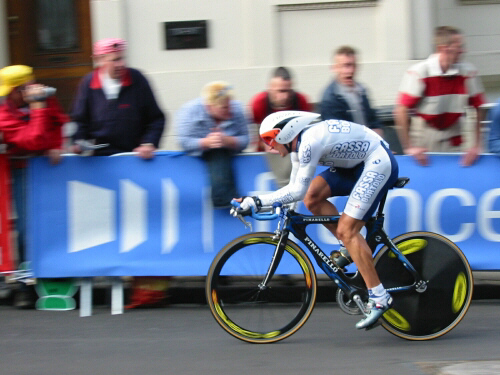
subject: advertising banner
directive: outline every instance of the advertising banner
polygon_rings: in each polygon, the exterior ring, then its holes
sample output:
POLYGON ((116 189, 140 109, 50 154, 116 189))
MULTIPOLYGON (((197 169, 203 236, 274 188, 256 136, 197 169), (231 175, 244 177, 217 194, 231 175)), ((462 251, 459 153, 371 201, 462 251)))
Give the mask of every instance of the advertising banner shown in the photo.
MULTIPOLYGON (((29 166, 29 249, 35 276, 40 278, 63 277, 117 276, 197 276, 206 275, 211 261, 222 247, 237 236, 249 233, 240 221, 230 216, 228 210, 214 210, 211 204, 208 174, 202 160, 179 153, 161 151, 153 160, 145 161, 134 155, 103 157, 68 156, 57 166, 50 165, 44 157, 32 159, 29 166)), ((397 156, 401 175, 409 177, 411 182, 405 188, 391 190, 386 206, 386 229, 391 237, 410 231, 425 230, 440 233, 455 242, 465 253, 474 270, 500 270, 500 176, 496 172, 500 167, 500 158, 486 154, 472 167, 464 168, 459 165, 460 155, 440 155, 432 154, 430 167, 420 167, 408 156, 397 156)), ((276 188, 263 154, 237 155, 234 166, 240 195, 254 195, 272 191, 276 188)), ((338 241, 321 225, 310 225, 307 232, 325 252, 337 247, 338 241)), ((276 222, 256 222, 251 219, 254 231, 274 231, 276 222)), ((344 207, 345 197, 332 199, 341 211, 344 207)), ((308 213, 301 203, 298 211, 308 213)))
POLYGON ((11 254, 10 241, 10 227, 9 223, 10 219, 10 176, 7 158, 5 154, 0 154, 0 272, 5 272, 14 270, 14 266, 11 254))

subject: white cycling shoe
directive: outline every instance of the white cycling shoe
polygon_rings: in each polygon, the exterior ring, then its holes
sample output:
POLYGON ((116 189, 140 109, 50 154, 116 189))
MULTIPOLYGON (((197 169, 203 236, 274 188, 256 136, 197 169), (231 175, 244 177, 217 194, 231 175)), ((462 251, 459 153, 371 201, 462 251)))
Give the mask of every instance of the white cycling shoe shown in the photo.
POLYGON ((372 327, 387 310, 392 306, 393 300, 391 296, 386 292, 387 299, 385 304, 377 302, 369 298, 368 306, 369 310, 368 314, 366 314, 364 319, 360 320, 356 325, 356 329, 368 329, 372 327))

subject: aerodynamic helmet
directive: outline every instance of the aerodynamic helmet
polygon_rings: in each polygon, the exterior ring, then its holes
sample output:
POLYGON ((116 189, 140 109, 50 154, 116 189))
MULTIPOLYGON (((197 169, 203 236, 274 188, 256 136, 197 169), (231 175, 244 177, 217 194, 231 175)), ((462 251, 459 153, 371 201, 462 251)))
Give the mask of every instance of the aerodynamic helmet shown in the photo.
POLYGON ((303 111, 280 111, 268 115, 263 121, 260 127, 260 136, 267 145, 272 146, 274 142, 286 145, 291 142, 300 132, 318 119, 320 115, 315 113, 303 111))

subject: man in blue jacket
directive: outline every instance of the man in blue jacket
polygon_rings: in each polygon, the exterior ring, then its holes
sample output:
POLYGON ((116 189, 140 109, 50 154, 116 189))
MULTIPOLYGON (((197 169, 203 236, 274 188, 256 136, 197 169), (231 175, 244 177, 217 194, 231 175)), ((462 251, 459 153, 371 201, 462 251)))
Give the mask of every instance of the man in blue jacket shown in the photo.
POLYGON ((178 141, 183 150, 194 156, 200 156, 206 164, 210 180, 213 207, 217 209, 226 209, 230 207, 231 200, 238 195, 237 190, 236 177, 233 170, 233 162, 235 154, 241 152, 247 147, 249 140, 248 121, 245 116, 242 102, 233 99, 233 89, 226 81, 214 81, 205 85, 202 91, 201 96, 186 103, 179 110, 176 117, 176 126, 178 141))
POLYGON ((355 80, 355 76, 357 68, 357 59, 356 52, 351 46, 341 46, 334 52, 332 70, 335 75, 334 79, 324 91, 320 105, 321 116, 323 120, 332 119, 343 120, 365 125, 377 132, 381 136, 383 136, 383 131, 377 118, 376 113, 370 104, 365 87, 355 80))
POLYGON ((142 73, 126 66, 125 59, 126 43, 123 39, 109 38, 96 42, 93 49, 93 56, 98 67, 81 80, 71 116, 78 126, 73 138, 76 144, 72 148, 74 152, 79 153, 83 151, 78 141, 89 141, 108 146, 93 150, 95 155, 103 156, 126 152, 137 152, 140 158, 149 159, 154 156, 154 152, 158 147, 165 123, 165 116, 157 104, 149 83, 142 73))

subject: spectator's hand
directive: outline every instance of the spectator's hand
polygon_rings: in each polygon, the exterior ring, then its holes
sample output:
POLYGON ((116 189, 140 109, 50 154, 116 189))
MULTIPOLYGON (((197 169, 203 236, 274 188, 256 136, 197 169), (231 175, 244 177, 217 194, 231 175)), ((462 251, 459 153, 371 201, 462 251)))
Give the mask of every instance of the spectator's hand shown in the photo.
POLYGON ((69 147, 69 152, 72 153, 77 154, 81 154, 82 152, 82 150, 80 146, 76 144, 74 144, 69 147))
POLYGON ((478 147, 473 147, 469 149, 468 149, 466 153, 464 155, 461 160, 461 166, 467 167, 472 165, 476 162, 479 157, 480 152, 480 148, 478 147))
POLYGON ((39 84, 32 84, 27 86, 22 90, 23 100, 27 103, 29 103, 31 109, 44 108, 46 105, 44 100, 38 101, 34 98, 44 96, 44 89, 46 86, 39 84))
POLYGON ((47 151, 46 152, 46 156, 49 158, 50 164, 54 165, 59 164, 62 158, 62 150, 60 149, 51 149, 47 151))
POLYGON ((204 149, 214 149, 221 148, 224 146, 223 137, 223 133, 217 130, 212 130, 202 141, 202 145, 204 149))
POLYGON ((152 144, 143 144, 133 150, 135 152, 137 152, 139 157, 146 160, 151 159, 154 157, 154 153, 156 149, 154 145, 152 144))
POLYGON ((409 147, 411 148, 406 148, 404 151, 405 154, 410 155, 415 158, 415 159, 420 165, 425 166, 429 165, 429 162, 427 154, 426 156, 427 149, 422 147, 409 147))

